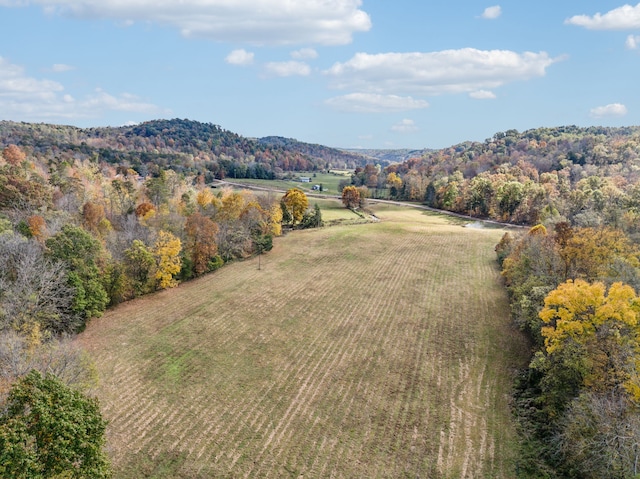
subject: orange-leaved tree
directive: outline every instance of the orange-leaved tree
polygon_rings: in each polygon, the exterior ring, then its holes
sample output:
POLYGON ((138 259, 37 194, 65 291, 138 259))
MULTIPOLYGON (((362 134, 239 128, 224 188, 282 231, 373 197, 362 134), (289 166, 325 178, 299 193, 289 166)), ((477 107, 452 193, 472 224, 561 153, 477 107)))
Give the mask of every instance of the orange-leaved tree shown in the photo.
POLYGON ((209 218, 199 213, 194 213, 186 220, 185 231, 189 241, 187 248, 196 275, 201 275, 209 270, 209 261, 216 255, 218 250, 216 242, 216 236, 218 232, 218 225, 209 218))
POLYGON ((357 187, 351 185, 345 187, 342 192, 342 201, 345 207, 352 209, 358 207, 360 203, 360 192, 357 187))

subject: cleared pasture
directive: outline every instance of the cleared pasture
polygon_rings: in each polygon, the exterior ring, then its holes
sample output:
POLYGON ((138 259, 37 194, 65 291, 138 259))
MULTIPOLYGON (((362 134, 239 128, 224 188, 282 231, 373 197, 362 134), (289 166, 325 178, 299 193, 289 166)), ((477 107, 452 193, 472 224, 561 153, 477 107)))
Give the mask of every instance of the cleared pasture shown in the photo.
POLYGON ((336 170, 330 173, 322 172, 296 172, 295 176, 296 180, 273 180, 251 179, 234 179, 228 178, 228 180, 235 183, 259 186, 270 188, 277 188, 282 190, 286 190, 290 188, 298 188, 308 193, 314 192, 311 188, 315 185, 322 185, 323 189, 322 194, 339 195, 338 187, 340 180, 350 179, 351 172, 344 170, 336 170), (300 177, 310 177, 310 183, 303 183, 297 179, 300 177))
POLYGON ((508 407, 512 369, 521 364, 526 347, 520 335, 511 329, 506 296, 500 283, 492 249, 503 232, 496 229, 469 229, 421 211, 384 206, 376 209, 382 222, 295 232, 276 241, 274 249, 262 258, 262 270, 254 259, 224 267, 213 274, 170 290, 119 306, 91 323, 79 340, 93 355, 102 381, 98 393, 108 424, 108 450, 119 478, 311 477, 514 478, 515 436, 508 407))

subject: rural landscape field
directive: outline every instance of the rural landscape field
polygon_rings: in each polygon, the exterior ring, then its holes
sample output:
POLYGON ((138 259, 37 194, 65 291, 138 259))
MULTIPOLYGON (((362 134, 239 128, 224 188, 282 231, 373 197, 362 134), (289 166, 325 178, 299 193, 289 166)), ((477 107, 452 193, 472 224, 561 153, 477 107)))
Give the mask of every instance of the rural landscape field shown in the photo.
POLYGON ((510 323, 507 297, 500 281, 493 248, 504 231, 490 228, 466 228, 458 220, 413 209, 378 205, 374 209, 381 222, 293 232, 277 240, 272 251, 262 257, 260 270, 257 258, 231 264, 216 272, 175 288, 122 304, 92 322, 78 340, 95 360, 101 382, 96 392, 108 423, 107 448, 117 478, 294 477, 514 477, 517 441, 508 406, 514 369, 523 365, 529 355, 523 338, 510 323))

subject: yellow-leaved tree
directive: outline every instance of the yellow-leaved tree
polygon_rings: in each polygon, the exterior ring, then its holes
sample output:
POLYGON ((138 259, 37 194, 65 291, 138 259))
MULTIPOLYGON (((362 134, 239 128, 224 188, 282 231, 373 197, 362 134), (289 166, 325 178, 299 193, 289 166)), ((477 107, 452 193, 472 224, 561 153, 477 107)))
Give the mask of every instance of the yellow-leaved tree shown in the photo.
POLYGON ((287 191, 281 200, 281 207, 283 214, 283 221, 294 225, 302 220, 304 214, 308 207, 308 199, 305 193, 301 190, 297 188, 292 188, 287 191))
POLYGON ((537 354, 532 366, 544 375, 540 382, 542 403, 551 422, 559 425, 554 441, 565 465, 576 471, 576 477, 592 478, 609 477, 637 477, 637 466, 640 460, 640 417, 638 413, 640 405, 640 325, 640 300, 631 286, 619 282, 612 284, 608 290, 603 283, 591 283, 579 279, 565 282, 547 296, 540 317, 545 324, 541 331, 545 341, 545 349, 537 354))
POLYGON ((640 384, 639 380, 640 356, 640 300, 631 286, 619 282, 612 284, 608 291, 603 283, 598 282, 592 284, 580 279, 567 281, 549 293, 545 300, 545 306, 539 315, 545 325, 542 328, 547 358, 562 357, 563 367, 573 369, 577 379, 582 379, 582 386, 592 390, 604 391, 615 389, 622 386, 633 396, 636 401, 640 401, 640 384))
POLYGON ((160 231, 156 240, 153 251, 157 266, 155 276, 158 289, 164 289, 176 286, 177 282, 174 277, 180 272, 181 266, 181 260, 180 255, 182 247, 180 239, 169 232, 164 231, 160 231))

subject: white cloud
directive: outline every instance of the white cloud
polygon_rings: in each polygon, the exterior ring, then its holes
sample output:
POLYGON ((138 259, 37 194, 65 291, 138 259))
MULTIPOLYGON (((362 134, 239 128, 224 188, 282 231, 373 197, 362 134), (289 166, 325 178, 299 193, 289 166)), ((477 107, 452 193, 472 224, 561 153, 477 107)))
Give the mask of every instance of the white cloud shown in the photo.
POLYGON ((625 45, 628 49, 633 50, 637 49, 640 44, 640 36, 636 35, 629 35, 626 40, 625 45))
POLYGON ((386 95, 371 93, 353 93, 336 97, 326 100, 325 104, 334 109, 341 111, 365 113, 370 113, 393 112, 427 108, 429 105, 427 101, 411 98, 413 97, 403 97, 395 95, 386 95))
POLYGON ((51 80, 29 77, 21 66, 13 64, 0 56, 0 118, 19 121, 46 121, 60 119, 95 118, 100 116, 108 111, 123 111, 150 114, 163 114, 169 112, 144 101, 133 95, 126 93, 116 96, 110 94, 100 89, 96 89, 93 93, 80 100, 65 92, 62 84, 51 80))
POLYGON ((5 0, 0 3, 9 6, 40 5, 49 13, 85 19, 111 19, 121 24, 130 24, 134 22, 152 22, 177 28, 185 37, 202 37, 220 41, 237 42, 261 45, 268 44, 310 44, 339 45, 351 43, 354 33, 368 31, 371 27, 371 20, 368 14, 361 9, 362 0, 307 0, 303 1, 263 0, 184 0, 178 1, 130 0, 5 0))
POLYGON ((403 119, 400 123, 394 124, 391 128, 392 131, 402 133, 411 133, 415 132, 419 130, 414 121, 410 119, 403 119))
POLYGON ((481 17, 485 19, 495 19, 499 17, 501 15, 502 11, 500 6, 498 5, 494 5, 496 6, 487 7, 484 11, 481 17))
POLYGON ((248 52, 243 49, 237 49, 229 53, 225 59, 225 61, 229 64, 241 66, 247 66, 253 64, 254 58, 254 52, 248 52))
POLYGON ((605 14, 597 13, 593 16, 583 15, 577 15, 565 20, 565 24, 575 25, 584 27, 588 29, 599 30, 614 30, 635 29, 640 28, 640 2, 635 7, 630 5, 626 4, 621 7, 611 10, 605 14))
POLYGON ((63 72, 70 71, 76 69, 73 66, 64 64, 54 64, 51 69, 54 72, 58 73, 63 72))
POLYGON ((317 58, 318 54, 316 50, 311 48, 302 48, 302 49, 291 52, 291 57, 298 60, 308 60, 317 58))
POLYGON ((590 115, 594 118, 617 117, 621 117, 627 115, 627 109, 625 105, 618 103, 614 103, 594 108, 590 110, 590 115))
POLYGON ((474 99, 495 99, 496 95, 492 92, 487 90, 477 90, 469 93, 469 96, 474 99))
POLYGON ((307 76, 311 73, 311 69, 309 65, 303 62, 293 61, 289 61, 287 62, 270 62, 265 64, 265 69, 268 75, 283 77, 296 76, 307 76))
POLYGON ((506 50, 496 50, 486 51, 469 48, 425 53, 388 53, 376 54, 358 53, 351 59, 343 63, 337 63, 324 73, 332 77, 331 86, 338 89, 348 89, 363 92, 383 94, 393 94, 406 93, 416 95, 436 95, 446 93, 468 93, 479 90, 496 88, 507 83, 544 76, 548 67, 561 59, 551 59, 546 52, 534 53, 530 52, 518 53, 506 50))

